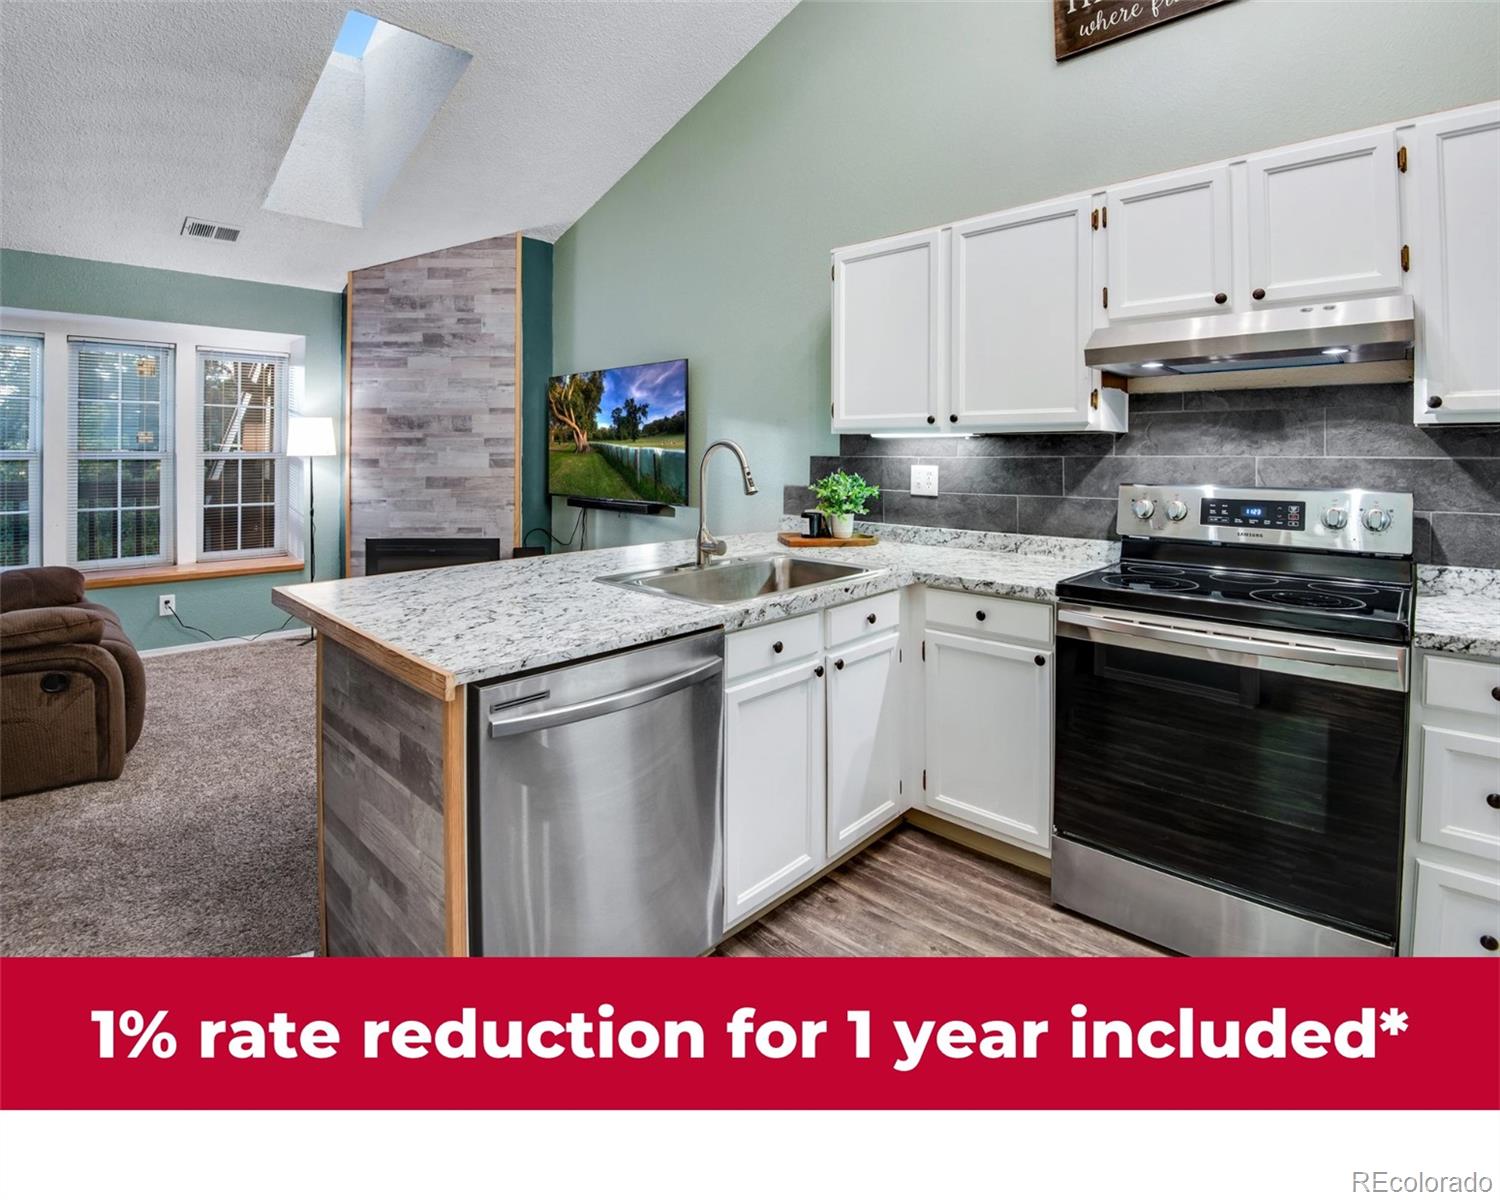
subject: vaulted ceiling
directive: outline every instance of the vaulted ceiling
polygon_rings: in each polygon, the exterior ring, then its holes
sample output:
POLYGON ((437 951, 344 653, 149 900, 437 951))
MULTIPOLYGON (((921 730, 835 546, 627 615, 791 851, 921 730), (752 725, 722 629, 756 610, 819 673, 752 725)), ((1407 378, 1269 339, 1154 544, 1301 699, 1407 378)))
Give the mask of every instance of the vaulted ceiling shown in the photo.
POLYGON ((795 0, 549 2, 545 0, 374 0, 368 3, 254 0, 152 0, 145 2, 6 0, 0 7, 0 244, 12 248, 337 291, 351 269, 520 229, 551 241, 605 192, 792 8, 795 0), (364 228, 351 228, 265 210, 262 204, 350 7, 473 54, 473 60, 364 228), (186 216, 242 228, 238 243, 227 244, 179 236, 186 216))

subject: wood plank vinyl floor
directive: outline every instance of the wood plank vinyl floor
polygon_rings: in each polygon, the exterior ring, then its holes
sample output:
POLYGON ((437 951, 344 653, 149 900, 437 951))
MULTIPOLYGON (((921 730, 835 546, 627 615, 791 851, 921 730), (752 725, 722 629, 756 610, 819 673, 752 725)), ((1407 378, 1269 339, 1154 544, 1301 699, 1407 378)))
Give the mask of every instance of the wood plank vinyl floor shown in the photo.
POLYGON ((905 824, 725 943, 718 952, 727 956, 1156 956, 1165 951, 1050 905, 1048 880, 905 824))

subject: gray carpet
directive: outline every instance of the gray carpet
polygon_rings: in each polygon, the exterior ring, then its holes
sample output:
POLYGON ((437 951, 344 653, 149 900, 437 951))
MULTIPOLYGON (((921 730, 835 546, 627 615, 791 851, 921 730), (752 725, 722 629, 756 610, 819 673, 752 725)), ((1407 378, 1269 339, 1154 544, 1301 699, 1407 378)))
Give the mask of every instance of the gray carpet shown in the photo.
POLYGON ((315 775, 315 647, 282 640, 147 659, 148 705, 144 731, 118 779, 0 801, 0 951, 7 955, 292 955, 312 950, 317 943, 315 775))

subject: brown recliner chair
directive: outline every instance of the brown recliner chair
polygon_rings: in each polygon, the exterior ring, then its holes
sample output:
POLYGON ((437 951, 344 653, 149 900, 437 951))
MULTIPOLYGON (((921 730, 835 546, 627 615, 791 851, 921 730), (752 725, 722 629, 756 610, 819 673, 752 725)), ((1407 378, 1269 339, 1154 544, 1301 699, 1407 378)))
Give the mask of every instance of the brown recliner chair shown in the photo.
POLYGON ((85 600, 84 576, 69 567, 13 569, 0 574, 0 798, 85 782, 117 778, 142 729, 145 712, 145 673, 142 661, 112 610, 85 600))

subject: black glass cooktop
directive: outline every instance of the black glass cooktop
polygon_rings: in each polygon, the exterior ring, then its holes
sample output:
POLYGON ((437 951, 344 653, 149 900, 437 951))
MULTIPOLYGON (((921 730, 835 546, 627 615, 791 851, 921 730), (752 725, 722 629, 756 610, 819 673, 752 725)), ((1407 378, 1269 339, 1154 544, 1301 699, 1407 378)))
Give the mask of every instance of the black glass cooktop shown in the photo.
POLYGON ((1412 589, 1407 585, 1263 571, 1228 569, 1154 561, 1124 561, 1062 581, 1057 588, 1060 599, 1195 616, 1204 619, 1390 641, 1406 641, 1409 636, 1412 589))

